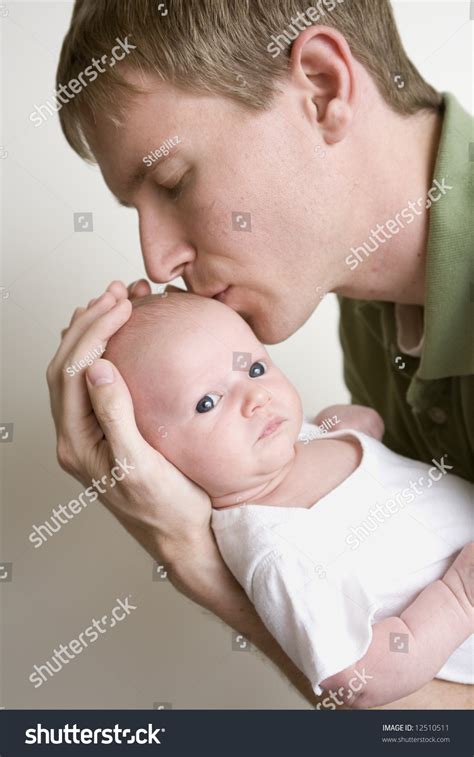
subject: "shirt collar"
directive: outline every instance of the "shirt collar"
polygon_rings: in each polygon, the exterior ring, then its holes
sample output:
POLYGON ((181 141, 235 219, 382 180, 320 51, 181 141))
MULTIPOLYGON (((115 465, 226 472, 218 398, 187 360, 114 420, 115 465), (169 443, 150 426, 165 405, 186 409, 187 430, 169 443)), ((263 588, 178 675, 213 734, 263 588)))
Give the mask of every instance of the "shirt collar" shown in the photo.
POLYGON ((424 318, 424 339, 418 374, 419 378, 426 380, 474 374, 474 341, 472 337, 472 326, 474 311, 473 293, 474 281, 474 247, 472 235, 472 220, 474 204, 474 188, 472 179, 473 165, 470 154, 470 144, 473 140, 473 121, 451 94, 444 94, 444 118, 433 182, 445 187, 445 192, 431 205, 426 266, 426 284, 424 318))

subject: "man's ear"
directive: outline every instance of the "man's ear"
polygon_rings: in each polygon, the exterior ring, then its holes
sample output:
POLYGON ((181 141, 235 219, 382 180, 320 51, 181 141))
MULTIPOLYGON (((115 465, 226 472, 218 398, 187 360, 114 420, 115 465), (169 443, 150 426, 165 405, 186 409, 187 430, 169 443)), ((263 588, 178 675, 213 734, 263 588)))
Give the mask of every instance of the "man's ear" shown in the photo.
POLYGON ((345 138, 353 118, 356 98, 356 81, 354 59, 345 38, 333 28, 322 26, 313 26, 302 32, 294 43, 291 54, 291 82, 299 88, 305 99, 305 111, 317 125, 327 144, 334 144, 345 138))

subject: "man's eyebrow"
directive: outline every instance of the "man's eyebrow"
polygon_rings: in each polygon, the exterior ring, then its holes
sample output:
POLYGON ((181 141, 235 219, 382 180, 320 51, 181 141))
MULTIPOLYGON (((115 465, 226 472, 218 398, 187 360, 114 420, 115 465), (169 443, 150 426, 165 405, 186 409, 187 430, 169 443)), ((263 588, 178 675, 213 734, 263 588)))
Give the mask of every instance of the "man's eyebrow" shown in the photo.
MULTIPOLYGON (((139 165, 135 172, 128 176, 126 180, 126 192, 129 193, 141 185, 146 175, 156 168, 156 165, 151 166, 139 165)), ((170 151, 168 155, 160 156, 159 164, 161 165, 169 159, 177 154, 177 151, 170 151)), ((115 197, 119 205, 129 208, 133 207, 116 196, 115 197)), ((153 154, 151 152, 144 157, 148 157, 153 154)))
MULTIPOLYGON (((128 193, 139 187, 143 181, 145 177, 146 173, 146 166, 139 166, 139 168, 132 174, 127 177, 126 184, 126 192, 128 193)), ((129 208, 133 207, 115 195, 114 196, 119 205, 129 208)))

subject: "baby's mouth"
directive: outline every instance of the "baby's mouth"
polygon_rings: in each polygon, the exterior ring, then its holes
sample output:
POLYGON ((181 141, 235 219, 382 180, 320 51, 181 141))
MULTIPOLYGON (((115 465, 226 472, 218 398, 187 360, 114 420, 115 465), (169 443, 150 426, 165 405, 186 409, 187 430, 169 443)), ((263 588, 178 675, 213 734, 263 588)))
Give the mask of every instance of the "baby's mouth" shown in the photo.
POLYGON ((280 427, 285 420, 285 419, 281 417, 277 417, 270 420, 264 427, 259 437, 258 436, 258 441, 262 439, 270 436, 274 434, 280 427))

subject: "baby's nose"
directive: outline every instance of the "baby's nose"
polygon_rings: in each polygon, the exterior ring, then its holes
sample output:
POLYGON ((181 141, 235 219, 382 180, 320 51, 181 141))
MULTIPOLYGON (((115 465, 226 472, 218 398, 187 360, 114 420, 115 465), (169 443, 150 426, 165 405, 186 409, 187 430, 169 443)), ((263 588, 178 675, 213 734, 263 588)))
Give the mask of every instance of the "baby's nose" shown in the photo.
POLYGON ((261 383, 253 383, 247 390, 242 409, 243 415, 246 417, 251 417, 257 410, 262 408, 270 402, 272 395, 261 383))

